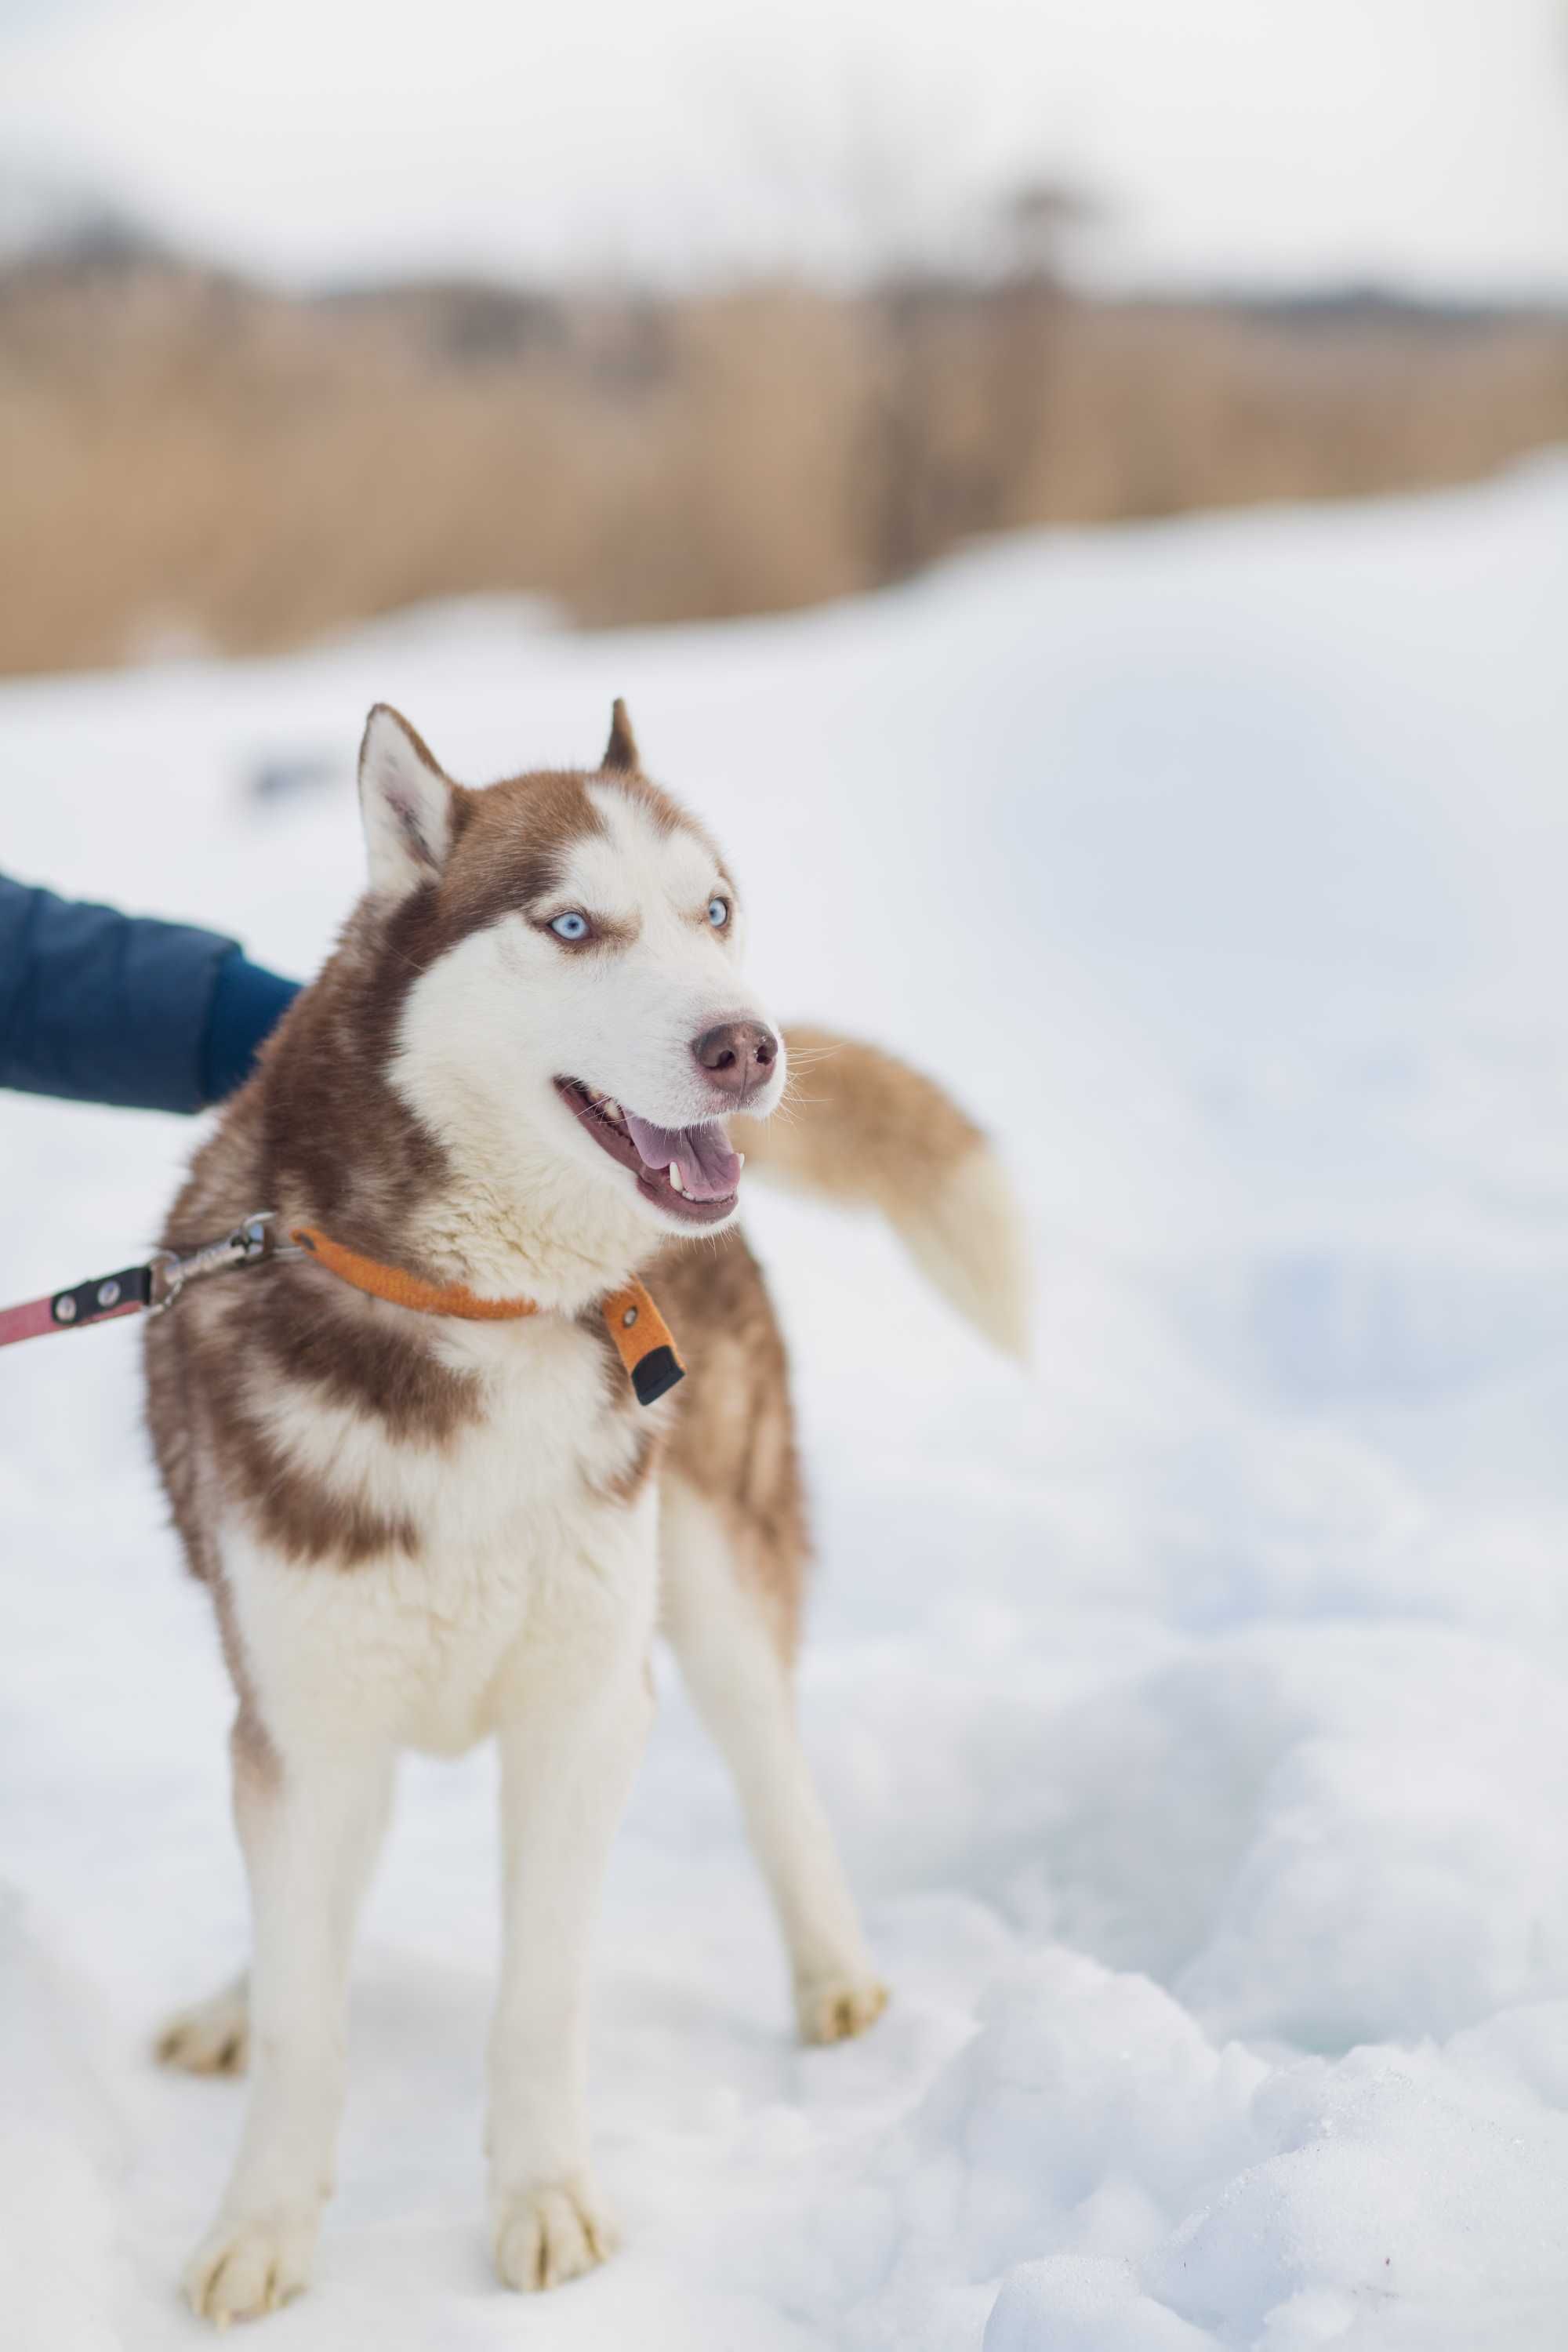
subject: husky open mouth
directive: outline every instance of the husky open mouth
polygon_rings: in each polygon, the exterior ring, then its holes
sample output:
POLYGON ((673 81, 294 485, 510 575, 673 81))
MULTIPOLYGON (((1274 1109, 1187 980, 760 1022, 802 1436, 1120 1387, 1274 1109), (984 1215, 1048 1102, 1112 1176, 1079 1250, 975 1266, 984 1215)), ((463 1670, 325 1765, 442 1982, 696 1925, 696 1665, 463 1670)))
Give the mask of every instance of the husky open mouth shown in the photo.
POLYGON ((559 1076, 553 1081, 561 1097, 600 1148, 635 1175, 640 1192, 666 1213, 698 1225, 719 1223, 735 1207, 743 1156, 731 1150, 725 1127, 718 1119, 672 1129, 642 1119, 597 1089, 574 1078, 559 1076))

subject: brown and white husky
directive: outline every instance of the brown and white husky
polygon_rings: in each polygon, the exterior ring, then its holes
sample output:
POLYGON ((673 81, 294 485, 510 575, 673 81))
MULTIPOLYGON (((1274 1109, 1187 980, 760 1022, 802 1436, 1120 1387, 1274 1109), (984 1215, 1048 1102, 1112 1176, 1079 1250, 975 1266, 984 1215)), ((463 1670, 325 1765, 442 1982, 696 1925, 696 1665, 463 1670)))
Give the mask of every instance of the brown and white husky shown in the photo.
POLYGON ((789 1948, 801 2032, 820 2042, 863 2031, 886 2002, 794 1725, 791 1676, 807 1553, 783 1346, 759 1270, 734 1224, 742 1160, 839 1200, 880 1205, 935 1283, 1000 1345, 1019 1346, 1026 1310, 1016 1220, 1003 1178, 979 1132, 931 1083, 863 1045, 778 1032, 743 978, 742 898, 709 834, 643 773, 622 705, 598 770, 527 773, 477 791, 454 783, 396 712, 372 711, 359 768, 370 885, 332 953, 197 1155, 163 1238, 183 1252, 262 1210, 322 1238, 321 1252, 195 1286, 147 1331, 148 1418, 189 1565, 210 1588, 238 1704, 232 1741, 234 1806, 253 1899, 253 1959, 246 1979, 171 2022, 161 2054, 195 2071, 254 2070, 235 2172, 184 2277, 193 2308, 219 2322, 266 2313, 305 2286, 331 2176, 344 2074, 343 2006, 353 1925, 384 1827, 399 1749, 455 1753, 493 1735, 501 1763, 505 1957, 489 2054, 490 2211, 496 2266, 507 2285, 540 2289, 589 2270, 613 2243, 591 2167, 584 2090, 588 1943, 602 1870, 650 1719, 649 1644, 661 1626, 733 1773, 789 1948), (669 1320, 690 1377, 647 1409, 629 1384, 602 1302, 641 1274, 669 1320), (807 1097, 775 1124, 791 1053, 812 1060, 807 1097))

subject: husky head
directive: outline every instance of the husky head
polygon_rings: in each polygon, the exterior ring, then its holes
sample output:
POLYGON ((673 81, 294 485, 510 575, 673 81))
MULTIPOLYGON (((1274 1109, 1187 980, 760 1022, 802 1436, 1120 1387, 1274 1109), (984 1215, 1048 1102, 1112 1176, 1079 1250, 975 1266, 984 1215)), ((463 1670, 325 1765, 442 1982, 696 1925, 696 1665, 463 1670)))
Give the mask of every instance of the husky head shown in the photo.
POLYGON ((595 1279, 633 1265, 664 1236, 720 1229, 736 1214, 742 1166, 722 1123, 730 1111, 764 1118, 778 1105, 786 1076, 784 1043, 743 977, 742 901, 721 853, 701 827, 643 774, 625 706, 617 702, 608 747, 596 772, 534 772, 476 791, 448 779, 412 726, 384 704, 372 710, 361 749, 360 792, 373 909, 380 916, 385 953, 412 966, 386 1076, 407 1107, 442 1146, 458 1183, 444 1213, 471 1229, 463 1255, 499 1282, 515 1278, 519 1255, 542 1292, 574 1288, 568 1267, 595 1279), (477 1246, 488 1218, 497 1246, 477 1246))

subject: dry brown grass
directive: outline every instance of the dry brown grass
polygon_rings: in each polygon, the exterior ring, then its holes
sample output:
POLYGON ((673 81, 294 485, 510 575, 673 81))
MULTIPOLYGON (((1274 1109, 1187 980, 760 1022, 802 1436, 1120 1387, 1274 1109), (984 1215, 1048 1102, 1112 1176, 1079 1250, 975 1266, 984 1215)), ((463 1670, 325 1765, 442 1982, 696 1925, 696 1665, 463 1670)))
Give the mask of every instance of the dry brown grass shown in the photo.
POLYGON ((109 663, 170 638, 260 651, 426 597, 489 588, 544 592, 583 622, 658 621, 781 609, 860 589, 913 569, 973 534, 1048 521, 1121 519, 1271 499, 1354 495, 1471 478, 1568 433, 1568 324, 1553 319, 1414 319, 1378 310, 1309 320, 1216 308, 1094 305, 1035 287, 920 289, 856 299, 780 288, 663 305, 601 300, 551 307, 432 289, 316 304, 166 268, 14 278, 0 299, 0 672, 109 663))

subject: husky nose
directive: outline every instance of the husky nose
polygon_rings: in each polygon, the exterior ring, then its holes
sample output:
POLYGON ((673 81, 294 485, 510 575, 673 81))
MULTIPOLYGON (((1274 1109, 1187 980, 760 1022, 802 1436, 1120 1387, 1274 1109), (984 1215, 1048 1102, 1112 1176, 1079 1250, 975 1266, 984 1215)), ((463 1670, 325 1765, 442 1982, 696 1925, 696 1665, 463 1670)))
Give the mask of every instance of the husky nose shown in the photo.
POLYGON ((766 1025, 757 1022, 731 1022, 710 1028, 693 1041, 691 1051, 710 1084, 742 1099, 753 1086, 765 1083, 779 1053, 779 1039, 766 1025))

